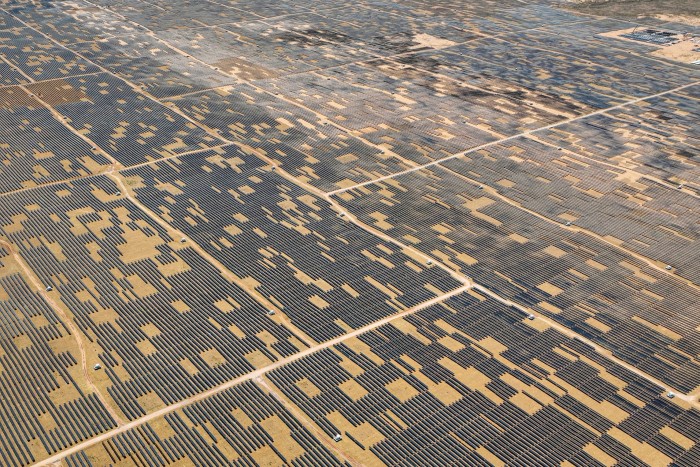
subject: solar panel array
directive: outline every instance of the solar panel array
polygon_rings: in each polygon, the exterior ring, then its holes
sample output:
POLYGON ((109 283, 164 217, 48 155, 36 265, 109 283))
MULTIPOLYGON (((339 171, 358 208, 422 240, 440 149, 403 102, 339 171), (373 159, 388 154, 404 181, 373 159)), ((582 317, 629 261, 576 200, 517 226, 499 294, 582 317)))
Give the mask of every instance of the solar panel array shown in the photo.
POLYGON ((637 23, 575 13, 554 1, 481 0, 0 0, 0 465, 202 465, 652 465, 700 465, 700 275, 699 165, 700 67, 659 57, 667 37, 645 31, 673 31, 673 42, 700 33, 697 27, 648 17, 637 23))
POLYGON ((116 194, 119 188, 112 180, 102 177, 69 185, 46 186, 38 198, 34 192, 14 197, 5 204, 4 212, 12 223, 3 222, 2 233, 13 243, 44 286, 52 288, 51 294, 70 310, 78 326, 95 346, 94 362, 103 365, 102 383, 126 419, 134 419, 156 408, 171 404, 251 371, 306 347, 285 325, 267 317, 267 310, 239 285, 233 283, 200 255, 147 216, 132 202, 116 194))
POLYGON ((597 354, 589 347, 552 329, 533 329, 518 311, 487 298, 463 294, 271 372, 270 380, 328 434, 343 433, 347 451, 372 461, 393 465, 476 465, 497 464, 520 465, 558 465, 567 460, 575 465, 599 465, 607 459, 622 465, 666 464, 691 465, 698 453, 688 454, 675 443, 685 437, 691 445, 700 419, 700 411, 684 412, 658 394, 659 388, 597 354), (637 442, 648 449, 630 450, 637 442))
MULTIPOLYGON (((91 145, 73 133, 43 104, 38 100, 44 97, 42 89, 36 88, 37 96, 17 86, 10 86, 0 89, 0 124, 2 125, 0 151, 4 163, 0 167, 0 191, 3 193, 51 182, 64 180, 94 174, 107 169, 113 162, 102 154, 93 149, 91 145)), ((66 82, 62 79, 43 82, 40 87, 61 88, 66 82)))
POLYGON ((66 457, 65 464, 70 467, 79 467, 122 464, 166 465, 179 462, 197 465, 250 465, 341 466, 350 464, 339 459, 306 428, 274 397, 253 382, 247 382, 204 401, 158 419, 146 425, 126 432, 79 453, 66 457))
POLYGON ((567 226, 565 219, 555 220, 534 215, 503 199, 494 191, 490 192, 469 177, 478 177, 479 166, 463 162, 459 166, 433 167, 393 178, 390 182, 381 182, 345 192, 337 196, 362 220, 401 240, 414 242, 417 248, 441 257, 499 295, 548 315, 565 325, 613 350, 616 355, 660 379, 690 393, 698 388, 700 335, 698 328, 700 292, 694 284, 687 284, 637 257, 572 226, 567 226))
POLYGON ((171 102, 176 108, 196 121, 213 130, 218 130, 222 137, 254 149, 260 154, 273 159, 300 180, 328 190, 363 182, 410 167, 410 162, 381 148, 373 145, 364 138, 355 137, 350 131, 333 126, 310 111, 296 107, 248 84, 240 84, 174 98, 171 102))
POLYGON ((46 300, 21 273, 21 266, 8 247, 2 246, 0 250, 0 308, 1 312, 0 341, 0 390, 2 421, 0 425, 0 460, 3 465, 28 465, 79 442, 115 427, 116 423, 102 403, 87 387, 79 363, 81 356, 69 326, 52 308, 46 300))
POLYGON ((264 162, 235 149, 227 148, 225 153, 197 154, 125 171, 124 175, 137 181, 136 196, 149 210, 165 215, 171 225, 193 239, 206 251, 241 278, 254 281, 258 292, 279 307, 290 319, 293 324, 317 342, 325 341, 436 297, 459 287, 461 283, 439 268, 420 264, 395 245, 377 238, 339 216, 326 201, 310 194, 264 166, 264 162))

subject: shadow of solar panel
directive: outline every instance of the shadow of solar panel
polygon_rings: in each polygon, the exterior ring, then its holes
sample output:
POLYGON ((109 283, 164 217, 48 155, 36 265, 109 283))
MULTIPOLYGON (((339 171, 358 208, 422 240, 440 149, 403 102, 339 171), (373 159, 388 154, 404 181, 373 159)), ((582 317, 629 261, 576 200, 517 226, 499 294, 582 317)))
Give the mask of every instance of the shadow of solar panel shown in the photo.
POLYGON ((653 29, 647 29, 645 30, 621 35, 621 37, 638 41, 651 43, 657 45, 668 45, 677 41, 678 39, 675 34, 664 31, 660 31, 653 29))
POLYGON ((676 443, 667 438, 664 446, 627 449, 621 453, 607 453, 615 459, 639 463, 662 459, 668 463, 688 453, 689 426, 700 421, 700 412, 684 409, 662 397, 660 388, 595 353, 592 349, 550 328, 532 327, 519 311, 476 294, 462 294, 344 342, 275 370, 269 375, 272 382, 329 436, 340 432, 348 439, 341 447, 368 462, 398 465, 430 465, 434 462, 462 465, 503 463, 516 465, 557 464, 580 457, 611 433, 623 441, 628 435, 645 444, 661 431, 675 438, 676 443), (646 398, 633 388, 639 386, 650 393, 646 398))
POLYGON ((67 78, 52 89, 47 89, 49 83, 35 84, 27 87, 38 94, 42 89, 44 95, 55 100, 53 107, 61 114, 65 116, 68 124, 82 133, 122 164, 127 166, 174 155, 180 153, 218 145, 219 141, 186 119, 160 104, 133 90, 126 82, 105 73, 77 78, 67 78), (80 94, 80 99, 63 98, 65 94, 74 95, 80 94))
MULTIPOLYGON (((0 192, 7 192, 51 182, 89 175, 106 169, 111 163, 109 159, 93 151, 90 145, 74 134, 60 122, 55 119, 50 110, 19 87, 0 88, 0 176, 0 192)), ((53 86, 60 86, 63 80, 51 81, 53 86)))
POLYGON ((694 99, 700 99, 700 85, 694 85, 696 86, 691 86, 684 89, 678 92, 678 95, 683 96, 688 96, 693 98, 694 99))
POLYGON ((281 322, 266 315, 267 310, 239 286, 223 275, 195 251, 145 215, 133 203, 117 194, 119 187, 106 177, 96 177, 71 184, 62 184, 7 196, 1 209, 0 231, 12 242, 44 285, 51 286, 65 307, 71 311, 78 326, 95 346, 102 368, 100 382, 128 419, 133 419, 249 372, 305 347, 281 322))
POLYGON ((29 465, 85 439, 114 428, 116 424, 95 394, 87 389, 80 365, 80 351, 76 341, 65 324, 44 299, 36 293, 21 274, 21 268, 7 247, 0 245, 0 399, 2 403, 2 421, 0 425, 0 464, 7 466, 29 465))
POLYGON ((446 169, 433 168, 394 178, 391 182, 367 186, 339 195, 338 199, 363 221, 398 239, 415 243, 417 248, 427 253, 444 255, 451 264, 498 294, 549 315, 553 319, 610 349, 620 358, 685 392, 692 391, 700 380, 700 365, 695 357, 700 346, 700 335, 698 331, 700 295, 696 289, 649 267, 634 257, 586 235, 562 229, 560 225, 547 222, 502 201, 478 188, 475 184, 446 169))
MULTIPOLYGON (((456 73, 471 73, 476 72, 492 74, 502 79, 527 87, 568 97, 573 101, 598 109, 620 104, 629 98, 631 94, 608 88, 599 92, 592 83, 597 81, 588 79, 588 74, 609 83, 622 84, 627 75, 623 72, 587 62, 585 65, 574 57, 556 52, 520 45, 516 47, 504 40, 498 39, 493 41, 462 45, 451 49, 436 59, 453 64, 456 73), (577 75, 579 79, 572 81, 569 77, 577 75)), ((458 76, 449 68, 446 73, 451 76, 458 76)), ((668 89, 674 86, 668 84, 668 89)))
POLYGON ((273 172, 260 161, 233 148, 228 148, 224 154, 206 153, 187 156, 161 164, 139 167, 124 174, 139 181, 135 188, 138 199, 152 211, 162 215, 172 225, 190 237, 231 271, 252 283, 260 294, 278 304, 296 326, 317 341, 324 341, 420 303, 459 286, 459 282, 438 268, 419 265, 396 246, 381 240, 339 217, 328 203, 305 191, 273 172))
POLYGON ((232 463, 243 465, 283 465, 307 466, 316 465, 333 466, 350 465, 340 461, 274 397, 252 382, 247 382, 143 426, 129 430, 95 446, 68 457, 65 461, 68 467, 81 467, 123 463, 136 463, 145 462, 149 465, 168 465, 179 462, 201 465, 224 465, 232 463))

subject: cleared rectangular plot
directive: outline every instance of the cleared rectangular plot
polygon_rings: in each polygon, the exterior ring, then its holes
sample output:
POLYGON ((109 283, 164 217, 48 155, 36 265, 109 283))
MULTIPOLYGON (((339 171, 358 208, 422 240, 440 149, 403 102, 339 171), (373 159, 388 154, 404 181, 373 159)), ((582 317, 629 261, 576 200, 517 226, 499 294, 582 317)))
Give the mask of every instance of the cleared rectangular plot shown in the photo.
POLYGON ((226 139, 238 141, 275 160, 286 170, 300 180, 328 191, 352 185, 408 168, 410 164, 405 160, 366 143, 349 133, 329 124, 313 113, 283 101, 268 93, 260 91, 246 84, 243 84, 172 99, 177 108, 197 122, 221 133, 226 139))
POLYGON ((252 382, 247 382, 202 401, 138 427, 119 434, 108 440, 65 458, 62 465, 70 467, 97 467, 110 464, 126 464, 169 465, 178 463, 200 465, 288 465, 309 466, 313 465, 334 466, 349 465, 342 462, 274 397, 252 382))
POLYGON ((127 419, 133 419, 191 396, 289 355, 307 346, 276 317, 267 316, 267 308, 255 300, 232 275, 225 276, 173 233, 160 226, 120 193, 121 188, 107 177, 94 177, 71 184, 61 184, 6 196, 0 209, 0 231, 27 262, 43 285, 52 287, 55 300, 71 312, 78 327, 90 341, 90 371, 97 385, 110 396, 127 419), (102 370, 93 372, 93 363, 101 363, 102 370))
POLYGON ((105 73, 85 77, 67 78, 59 83, 54 81, 27 86, 33 93, 44 95, 55 110, 65 116, 66 123, 82 133, 123 165, 127 166, 174 155, 180 153, 218 145, 220 141, 214 138, 188 120, 136 91, 126 82, 105 73))
POLYGON ((67 326, 42 296, 34 288, 24 275, 20 266, 4 243, 0 248, 0 402, 0 463, 4 466, 19 466, 30 465, 83 440, 114 428, 116 424, 96 395, 88 386, 81 364, 81 352, 76 339, 67 326))
POLYGON ((462 294, 273 371, 268 378, 330 437, 341 433, 340 449, 369 464, 406 465, 559 465, 567 461, 574 465, 625 464, 690 465, 697 454, 693 447, 700 414, 681 402, 677 404, 664 397, 662 388, 601 356, 586 345, 542 324, 534 324, 513 308, 474 294, 462 294))
POLYGON ((324 341, 435 297, 460 285, 458 281, 440 269, 419 264, 394 244, 381 240, 342 218, 323 200, 305 191, 273 172, 262 161, 229 147, 225 153, 196 154, 127 171, 125 175, 136 179, 135 192, 142 203, 192 239, 230 270, 253 285, 260 294, 274 303, 290 318, 292 323, 317 341, 324 341))
MULTIPOLYGON (((50 110, 19 87, 0 88, 0 192, 6 192, 52 182, 93 174, 105 170, 112 162, 102 155, 93 151, 91 146, 73 133, 53 116, 50 110)), ((49 88, 59 88, 66 84, 63 80, 50 81, 49 88)), ((38 86, 33 89, 38 95, 42 95, 42 87, 38 86)))
POLYGON ((617 168, 529 139, 521 138, 483 149, 443 163, 445 167, 486 185, 527 209, 561 223, 571 222, 576 228, 583 228, 602 237, 609 242, 657 261, 664 265, 671 265, 676 273, 700 285, 700 249, 697 244, 700 239, 700 202, 694 197, 674 186, 667 186, 630 169, 627 163, 617 168))
POLYGON ((442 259, 449 265, 466 273, 476 281, 502 296, 538 311, 613 351, 618 357, 685 392, 690 392, 700 384, 700 363, 697 358, 700 347, 700 291, 595 238, 532 215, 479 188, 478 182, 443 168, 435 167, 343 193, 337 198, 363 221, 402 241, 413 243, 418 249, 442 259))

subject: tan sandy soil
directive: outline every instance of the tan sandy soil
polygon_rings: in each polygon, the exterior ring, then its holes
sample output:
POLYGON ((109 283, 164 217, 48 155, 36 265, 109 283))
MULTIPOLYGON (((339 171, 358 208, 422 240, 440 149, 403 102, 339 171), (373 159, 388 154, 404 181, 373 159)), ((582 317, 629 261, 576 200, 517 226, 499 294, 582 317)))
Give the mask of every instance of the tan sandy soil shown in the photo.
POLYGON ((658 50, 651 53, 651 55, 667 59, 686 63, 690 63, 700 59, 700 39, 687 39, 671 45, 663 47, 658 50))
POLYGON ((658 14, 654 16, 654 17, 664 21, 677 23, 681 23, 693 26, 700 26, 700 17, 682 15, 664 14, 658 14))

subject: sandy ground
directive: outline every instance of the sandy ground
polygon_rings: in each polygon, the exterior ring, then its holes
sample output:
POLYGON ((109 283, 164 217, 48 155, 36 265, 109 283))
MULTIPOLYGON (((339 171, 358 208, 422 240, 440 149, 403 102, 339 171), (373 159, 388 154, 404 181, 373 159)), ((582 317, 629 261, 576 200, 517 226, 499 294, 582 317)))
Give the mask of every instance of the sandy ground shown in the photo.
POLYGON ((700 39, 696 38, 697 39, 688 39, 659 49, 651 53, 651 55, 667 59, 685 63, 689 63, 700 60, 700 39))
POLYGON ((700 3, 695 0, 570 0, 560 6, 582 13, 619 19, 630 20, 649 18, 673 22, 679 22, 691 25, 700 25, 700 3))
MULTIPOLYGON (((658 49, 650 53, 651 56, 686 63, 690 63, 700 59, 700 38, 678 35, 679 40, 677 43, 669 45, 658 45, 658 49)), ((618 30, 600 34, 601 36, 612 37, 619 40, 628 41, 638 43, 638 41, 621 36, 630 33, 639 28, 627 28, 629 29, 618 30)))
POLYGON ((682 15, 664 14, 658 14, 653 16, 663 21, 687 24, 693 26, 700 26, 700 17, 682 15))

